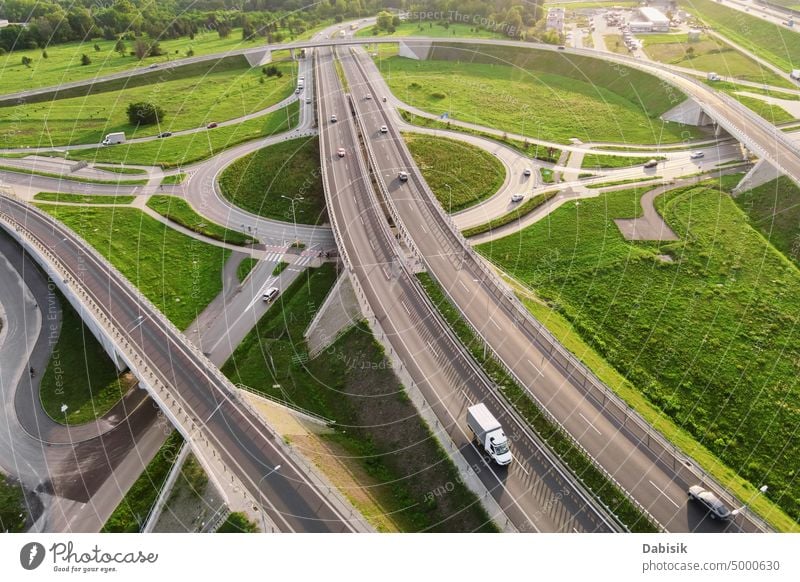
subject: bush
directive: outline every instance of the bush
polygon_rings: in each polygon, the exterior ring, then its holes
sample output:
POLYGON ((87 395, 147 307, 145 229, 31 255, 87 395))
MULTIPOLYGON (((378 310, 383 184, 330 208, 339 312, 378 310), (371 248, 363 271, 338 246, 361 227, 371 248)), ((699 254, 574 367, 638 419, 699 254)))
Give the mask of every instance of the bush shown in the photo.
POLYGON ((81 59, 81 65, 84 66, 91 64, 91 59, 86 54, 82 54, 81 59))
POLYGON ((31 58, 27 56, 23 56, 21 60, 22 64, 27 67, 30 67, 32 60, 31 58))
POLYGON ((433 92, 435 93, 431 93, 431 97, 435 99, 444 99, 448 96, 444 93, 440 92, 433 92))
POLYGON ((131 125, 150 125, 158 123, 164 119, 164 114, 163 109, 153 104, 145 102, 130 103, 127 109, 128 118, 131 125))

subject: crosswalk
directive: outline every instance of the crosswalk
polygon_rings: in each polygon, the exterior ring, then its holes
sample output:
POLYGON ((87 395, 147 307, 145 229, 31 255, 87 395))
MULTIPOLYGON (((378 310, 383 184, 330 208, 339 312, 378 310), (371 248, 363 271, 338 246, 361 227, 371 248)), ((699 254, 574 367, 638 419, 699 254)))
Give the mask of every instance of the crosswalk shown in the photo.
POLYGON ((268 262, 278 263, 282 261, 297 267, 307 266, 317 255, 317 253, 309 254, 301 254, 300 256, 292 254, 287 254, 284 252, 269 252, 263 256, 261 260, 268 262))

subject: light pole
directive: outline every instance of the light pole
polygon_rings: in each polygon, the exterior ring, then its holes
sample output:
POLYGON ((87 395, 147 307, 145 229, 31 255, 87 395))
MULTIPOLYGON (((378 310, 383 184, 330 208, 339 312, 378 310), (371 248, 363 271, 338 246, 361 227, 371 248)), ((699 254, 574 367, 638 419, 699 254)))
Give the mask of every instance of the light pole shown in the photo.
POLYGON ((292 214, 295 231, 295 240, 298 241, 298 235, 296 218, 295 211, 295 202, 299 200, 305 199, 301 196, 298 196, 294 198, 291 198, 284 195, 281 195, 282 198, 289 200, 291 204, 292 214))
MULTIPOLYGON (((730 513, 735 516, 742 512, 750 504, 752 500, 758 493, 753 493, 748 500, 742 507, 734 510, 730 513)), ((768 489, 768 485, 762 485, 758 490, 761 494, 765 494, 768 489)))
POLYGON ((262 504, 261 506, 262 532, 266 534, 265 507, 263 493, 261 486, 263 480, 271 474, 277 471, 281 468, 280 463, 260 478, 258 485, 258 489, 262 504))
POLYGON ((447 183, 443 184, 448 187, 449 193, 449 200, 448 213, 453 211, 452 210, 452 190, 451 186, 447 183))

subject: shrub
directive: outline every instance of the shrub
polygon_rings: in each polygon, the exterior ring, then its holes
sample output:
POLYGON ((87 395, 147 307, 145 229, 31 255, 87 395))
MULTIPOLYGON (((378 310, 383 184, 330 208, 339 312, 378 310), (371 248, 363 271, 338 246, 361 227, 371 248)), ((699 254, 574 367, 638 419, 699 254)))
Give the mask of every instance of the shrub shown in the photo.
POLYGON ((146 102, 130 103, 127 109, 128 118, 130 123, 135 126, 156 124, 164 119, 164 113, 162 109, 156 105, 146 102))

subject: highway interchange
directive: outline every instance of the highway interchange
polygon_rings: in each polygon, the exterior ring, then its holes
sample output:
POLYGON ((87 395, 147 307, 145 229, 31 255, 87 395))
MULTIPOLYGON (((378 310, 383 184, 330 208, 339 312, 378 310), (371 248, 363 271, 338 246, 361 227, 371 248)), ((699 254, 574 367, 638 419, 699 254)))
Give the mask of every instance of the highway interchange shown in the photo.
MULTIPOLYGON (((317 124, 313 107, 301 106, 301 124, 289 134, 238 146, 187 169, 192 177, 186 185, 165 190, 183 196, 207 217, 235 229, 256 234, 262 245, 283 245, 297 238, 322 251, 338 248, 371 313, 452 440, 469 465, 481 467, 482 459, 470 445, 463 420, 466 405, 487 400, 503 422, 519 431, 514 451, 519 462, 507 471, 482 471, 480 480, 518 531, 616 531, 620 527, 582 488, 573 482, 496 392, 436 314, 412 276, 408 255, 416 254, 503 363, 621 485, 667 531, 718 531, 683 499, 689 481, 654 456, 575 385, 581 380, 550 357, 549 340, 520 326, 519 305, 497 294, 497 284, 435 205, 399 134, 400 124, 394 109, 400 102, 392 96, 370 58, 351 46, 369 41, 343 41, 317 40, 295 45, 312 47, 315 85, 317 124), (332 228, 285 224, 260 218, 229 205, 217 192, 216 177, 231 161, 277 140, 318 132, 332 228), (350 86, 350 97, 344 94, 334 68, 331 44, 336 45, 350 86), (386 195, 405 248, 390 231, 378 199, 386 195), (410 181, 401 184, 396 175, 401 168, 410 171, 410 181), (367 93, 390 96, 388 103, 362 97, 367 93), (340 116, 339 124, 328 123, 332 112, 340 116), (334 153, 341 146, 348 152, 342 159, 334 153), (389 127, 388 136, 376 131, 382 124, 389 127)), ((130 285, 80 247, 83 243, 52 220, 17 201, 3 199, 1 211, 29 237, 54 250, 64 268, 91 257, 89 273, 72 271, 71 283, 83 287, 101 310, 105 311, 118 334, 144 320, 126 339, 198 420, 203 418, 208 436, 256 501, 266 496, 270 519, 283 531, 346 531, 354 529, 340 508, 327 502, 301 470, 288 461, 269 433, 248 409, 238 406, 210 367, 224 362, 220 354, 205 362, 130 289, 130 285), (291 468, 265 483, 258 478, 279 461, 291 468), (193 389, 200 386, 214 387, 209 391, 193 389), (171 362, 158 354, 171 354, 171 362)), ((792 176, 800 176, 796 148, 789 138, 735 102, 676 72, 658 69, 658 74, 691 95, 728 131, 792 176)), ((156 187, 88 186, 41 177, 4 173, 4 183, 22 189, 146 195, 158 191, 156 187)), ((458 228, 479 224, 508 211, 508 192, 520 186, 512 181, 524 161, 505 153, 506 168, 513 168, 501 192, 472 211, 454 218, 458 228)), ((742 155, 736 144, 709 147, 711 162, 727 161, 742 155)), ((758 531, 762 526, 743 513, 728 530, 758 531)), ((217 346, 230 326, 225 317, 208 324, 217 346)), ((667 154, 677 176, 685 168, 687 152, 667 154)), ((262 272, 248 293, 253 298, 274 281, 262 272)), ((653 66, 614 56, 621 62, 655 73, 653 66)), ((240 339, 261 312, 253 312, 253 319, 236 331, 240 339)), ((596 181, 617 179, 610 171, 596 181)), ((520 45, 487 40, 487 44, 520 45)), ((301 65, 309 72, 311 58, 301 65)))

